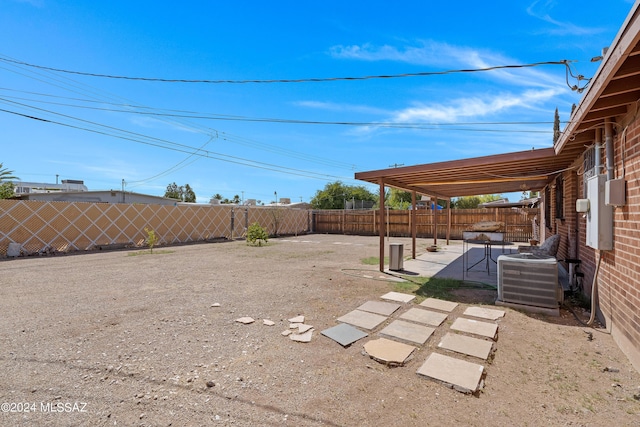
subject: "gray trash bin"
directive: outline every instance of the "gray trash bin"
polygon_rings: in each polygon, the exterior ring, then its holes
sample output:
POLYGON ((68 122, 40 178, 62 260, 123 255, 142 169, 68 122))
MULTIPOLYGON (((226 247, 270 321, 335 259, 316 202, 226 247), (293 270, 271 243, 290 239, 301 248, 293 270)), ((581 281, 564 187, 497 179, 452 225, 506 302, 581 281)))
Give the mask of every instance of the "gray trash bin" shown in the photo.
POLYGON ((389 270, 396 271, 403 270, 403 261, 404 245, 400 243, 390 243, 389 251, 390 255, 389 270))

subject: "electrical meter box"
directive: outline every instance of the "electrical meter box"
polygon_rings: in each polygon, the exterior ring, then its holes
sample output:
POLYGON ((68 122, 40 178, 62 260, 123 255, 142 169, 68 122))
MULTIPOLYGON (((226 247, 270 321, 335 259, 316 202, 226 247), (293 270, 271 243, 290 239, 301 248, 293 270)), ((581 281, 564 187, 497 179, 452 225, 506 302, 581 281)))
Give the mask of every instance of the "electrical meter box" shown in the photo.
POLYGON ((588 179, 587 184, 587 197, 589 200, 589 209, 586 215, 587 222, 586 227, 586 244, 590 247, 599 250, 609 250, 613 249, 613 208, 605 203, 605 196, 606 174, 599 174, 588 179))

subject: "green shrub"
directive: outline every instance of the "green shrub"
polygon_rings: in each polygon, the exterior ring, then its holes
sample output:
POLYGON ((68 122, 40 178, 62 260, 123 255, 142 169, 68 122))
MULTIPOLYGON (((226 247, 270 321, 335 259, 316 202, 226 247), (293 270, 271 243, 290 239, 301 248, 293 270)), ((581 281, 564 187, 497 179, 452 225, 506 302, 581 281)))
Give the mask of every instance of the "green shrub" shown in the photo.
POLYGON ((153 229, 149 229, 145 227, 145 232, 147 233, 147 237, 146 241, 147 245, 149 248, 151 253, 153 253, 153 247, 157 244, 158 240, 158 238, 153 229))
POLYGON ((259 223, 255 222, 250 225, 248 229, 246 238, 248 243, 255 245, 262 246, 263 241, 265 244, 268 240, 268 234, 266 229, 262 227, 259 223))

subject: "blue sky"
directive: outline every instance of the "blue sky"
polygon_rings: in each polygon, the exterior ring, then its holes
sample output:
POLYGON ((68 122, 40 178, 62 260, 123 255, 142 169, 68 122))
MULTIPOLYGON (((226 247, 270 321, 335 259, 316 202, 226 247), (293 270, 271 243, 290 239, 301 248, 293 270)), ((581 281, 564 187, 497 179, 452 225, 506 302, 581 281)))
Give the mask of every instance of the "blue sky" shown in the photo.
POLYGON ((562 121, 568 120, 571 107, 582 96, 568 87, 587 83, 568 77, 563 64, 491 71, 397 78, 286 83, 195 83, 121 79, 66 73, 33 66, 101 75, 182 80, 232 81, 301 79, 398 75, 570 60, 572 74, 592 77, 600 63, 590 62, 613 40, 634 2, 627 0, 594 1, 502 0, 488 2, 382 1, 265 2, 163 1, 110 1, 0 0, 0 110, 1 162, 23 181, 52 182, 58 179, 81 179, 91 190, 120 189, 124 178, 125 190, 162 196, 168 183, 189 184, 203 203, 216 193, 271 202, 276 195, 306 202, 329 182, 339 180, 349 185, 367 185, 353 179, 355 172, 387 168, 395 164, 412 165, 552 146, 552 119, 557 106, 562 121))

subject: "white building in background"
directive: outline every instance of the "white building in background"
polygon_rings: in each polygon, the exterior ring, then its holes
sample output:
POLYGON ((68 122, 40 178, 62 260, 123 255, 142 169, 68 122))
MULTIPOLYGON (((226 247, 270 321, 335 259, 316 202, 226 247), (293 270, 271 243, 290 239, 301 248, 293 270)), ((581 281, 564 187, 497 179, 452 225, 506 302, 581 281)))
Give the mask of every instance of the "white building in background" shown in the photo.
POLYGON ((84 181, 80 180, 75 180, 65 179, 67 180, 62 180, 60 184, 56 183, 42 183, 18 181, 13 181, 15 194, 18 196, 26 194, 51 193, 66 192, 84 192, 88 191, 88 187, 84 185, 84 181))

